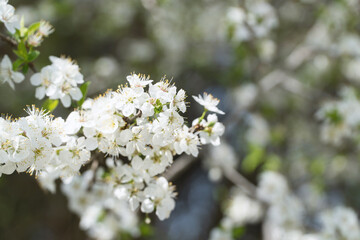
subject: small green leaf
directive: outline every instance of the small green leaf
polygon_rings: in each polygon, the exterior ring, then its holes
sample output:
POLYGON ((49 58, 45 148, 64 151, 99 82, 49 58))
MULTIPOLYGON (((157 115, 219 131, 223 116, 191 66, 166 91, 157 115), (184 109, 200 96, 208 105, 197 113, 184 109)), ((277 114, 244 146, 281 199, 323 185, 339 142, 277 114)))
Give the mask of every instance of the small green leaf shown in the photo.
POLYGON ((17 60, 13 62, 13 71, 17 71, 19 68, 24 62, 22 59, 17 59, 17 60))
POLYGON ((263 170, 274 171, 279 171, 281 167, 281 159, 278 155, 274 154, 270 154, 266 159, 264 164, 262 168, 263 170))
POLYGON ((148 224, 144 223, 141 223, 140 226, 140 231, 142 236, 145 237, 150 237, 154 235, 154 231, 152 227, 148 224))
POLYGON ((83 96, 77 103, 79 108, 80 107, 81 107, 85 100, 87 95, 88 89, 88 88, 91 83, 90 81, 86 82, 80 87, 80 89, 81 91, 83 96))
POLYGON ((238 239, 244 235, 245 231, 245 227, 241 226, 239 227, 237 227, 233 229, 232 234, 235 239, 238 239))
POLYGON ((50 112, 54 111, 56 108, 59 102, 59 100, 55 99, 57 100, 48 99, 43 103, 42 108, 49 111, 50 112))
POLYGON ((97 221, 99 222, 103 222, 105 219, 107 215, 106 211, 104 210, 103 209, 98 217, 97 221))
POLYGON ((27 62, 33 62, 40 54, 40 52, 36 50, 32 50, 34 51, 29 52, 27 60, 29 61, 27 62))
POLYGON ((28 55, 26 47, 24 42, 22 40, 18 45, 18 49, 13 51, 20 59, 27 60, 27 55, 28 55))
POLYGON ((24 64, 22 68, 23 75, 24 74, 26 74, 27 73, 29 68, 28 64, 24 64))
POLYGON ((15 29, 15 34, 14 32, 13 36, 17 41, 20 41, 20 36, 21 34, 19 29, 15 29))
POLYGON ((38 30, 40 26, 40 22, 36 22, 29 26, 28 31, 28 35, 32 35, 34 32, 38 30))
POLYGON ((155 115, 156 114, 160 114, 158 113, 162 112, 163 106, 160 100, 158 99, 157 98, 156 104, 154 108, 155 115))
POLYGON ((254 171, 260 164, 264 162, 265 155, 265 151, 262 147, 255 145, 250 145, 249 150, 249 152, 242 162, 242 168, 245 172, 249 173, 254 171))
POLYGON ((21 17, 20 26, 20 38, 22 38, 27 37, 27 33, 28 29, 25 27, 25 23, 24 16, 21 17))

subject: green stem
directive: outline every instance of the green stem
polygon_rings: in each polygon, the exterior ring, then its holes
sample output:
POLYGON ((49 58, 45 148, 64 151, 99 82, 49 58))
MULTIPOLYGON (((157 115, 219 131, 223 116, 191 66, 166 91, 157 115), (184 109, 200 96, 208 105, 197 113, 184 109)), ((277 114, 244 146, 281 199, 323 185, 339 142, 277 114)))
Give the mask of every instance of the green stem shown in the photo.
POLYGON ((198 124, 200 124, 202 120, 203 120, 208 110, 205 108, 204 107, 204 111, 199 119, 198 124))

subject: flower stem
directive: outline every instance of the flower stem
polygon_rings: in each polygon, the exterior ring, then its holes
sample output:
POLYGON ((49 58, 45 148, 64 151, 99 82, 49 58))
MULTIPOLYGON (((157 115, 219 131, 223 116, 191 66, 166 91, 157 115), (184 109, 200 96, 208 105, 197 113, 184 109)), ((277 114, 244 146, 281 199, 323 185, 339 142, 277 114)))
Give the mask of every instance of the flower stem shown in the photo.
POLYGON ((200 124, 202 120, 203 120, 208 110, 205 108, 204 107, 204 111, 199 119, 198 124, 200 124))

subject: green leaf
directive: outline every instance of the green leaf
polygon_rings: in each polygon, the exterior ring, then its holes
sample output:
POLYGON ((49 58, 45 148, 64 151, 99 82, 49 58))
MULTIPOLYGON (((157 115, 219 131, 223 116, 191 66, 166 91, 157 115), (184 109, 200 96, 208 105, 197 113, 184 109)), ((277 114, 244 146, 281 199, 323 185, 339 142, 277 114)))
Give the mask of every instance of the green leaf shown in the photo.
POLYGON ((29 58, 27 58, 28 62, 33 62, 40 54, 40 52, 36 50, 34 50, 30 52, 29 53, 27 57, 29 58))
POLYGON ((263 163, 265 155, 265 151, 262 147, 254 145, 250 145, 250 149, 248 155, 243 159, 242 163, 242 167, 245 172, 252 172, 262 163, 263 163))
POLYGON ((343 120, 343 118, 340 113, 337 109, 332 109, 326 112, 326 116, 332 123, 336 124, 340 124, 343 120))
POLYGON ((163 106, 159 99, 157 99, 156 104, 154 108, 154 110, 155 114, 160 114, 158 113, 162 112, 163 106))
POLYGON ((20 38, 27 38, 27 33, 28 29, 25 27, 25 23, 24 16, 21 17, 20 26, 20 38))
POLYGON ((15 34, 14 32, 13 36, 17 41, 20 41, 20 36, 21 34, 19 29, 15 29, 15 34))
POLYGON ((154 231, 152 227, 151 226, 151 225, 145 223, 141 223, 140 226, 140 231, 142 236, 145 237, 150 237, 154 235, 154 231))
POLYGON ((17 71, 19 68, 24 62, 22 59, 17 59, 17 60, 13 62, 13 71, 17 71))
POLYGON ((98 217, 97 221, 99 222, 103 222, 105 219, 107 215, 106 211, 104 210, 103 209, 98 217))
POLYGON ((26 74, 28 72, 29 66, 30 65, 27 64, 23 65, 22 70, 23 74, 26 74))
POLYGON ((18 45, 18 49, 13 51, 20 59, 27 60, 27 55, 28 55, 26 47, 24 42, 22 40, 18 45))
POLYGON ((281 167, 281 159, 278 155, 274 154, 272 154, 268 156, 262 168, 263 170, 274 171, 279 171, 281 167))
POLYGON ((50 112, 54 111, 58 105, 59 101, 60 100, 55 99, 57 100, 48 99, 43 103, 42 108, 49 111, 50 112))
POLYGON ((80 87, 80 89, 81 91, 83 96, 77 103, 79 108, 80 107, 81 107, 85 100, 87 95, 88 89, 88 88, 91 83, 90 81, 86 82, 80 87))
POLYGON ((28 31, 28 35, 32 35, 34 32, 38 30, 40 26, 40 22, 37 22, 33 23, 33 24, 29 26, 28 31))
POLYGON ((245 227, 242 226, 234 228, 232 232, 233 238, 238 239, 244 235, 245 231, 245 227))

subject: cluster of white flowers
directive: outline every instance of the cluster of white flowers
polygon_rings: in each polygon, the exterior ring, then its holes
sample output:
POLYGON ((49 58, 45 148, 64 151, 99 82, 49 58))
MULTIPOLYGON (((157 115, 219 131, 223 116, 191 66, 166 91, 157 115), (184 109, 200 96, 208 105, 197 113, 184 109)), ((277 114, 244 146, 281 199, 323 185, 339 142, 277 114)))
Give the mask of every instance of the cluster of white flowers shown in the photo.
POLYGON ((8 55, 4 55, 4 56, 0 64, 0 81, 3 83, 8 83, 12 89, 15 89, 15 84, 13 83, 21 83, 24 79, 25 78, 23 74, 19 72, 13 71, 13 65, 8 55))
MULTIPOLYGON (((36 91, 36 98, 43 99, 45 95, 51 99, 60 99, 64 107, 70 107, 71 103, 71 99, 78 101, 83 97, 82 93, 78 86, 80 84, 84 83, 83 75, 79 71, 79 66, 73 61, 69 58, 58 57, 50 56, 50 61, 53 63, 41 69, 41 72, 34 74, 30 79, 32 85, 37 86, 36 91)), ((39 30, 40 31, 49 31, 45 25, 46 30, 41 30, 41 24, 39 30)))
POLYGON ((223 174, 223 172, 228 170, 230 168, 235 170, 238 163, 238 160, 235 152, 231 145, 227 144, 226 142, 222 141, 222 144, 219 146, 210 147, 209 152, 204 163, 205 167, 209 170, 209 174, 208 172, 209 178, 213 181, 218 181, 222 178, 223 174))
POLYGON ((233 7, 229 8, 227 15, 227 19, 230 29, 232 32, 232 38, 238 42, 247 41, 251 40, 255 38, 262 38, 269 34, 270 31, 275 28, 278 24, 278 20, 275 11, 271 5, 267 1, 259 0, 245 0, 244 8, 238 7, 233 7))
POLYGON ((321 128, 321 139, 325 142, 331 143, 335 145, 339 145, 344 138, 356 137, 356 131, 360 125, 360 102, 357 96, 356 90, 354 88, 346 87, 340 91, 340 95, 341 99, 336 101, 330 101, 325 103, 322 107, 316 114, 319 119, 323 121, 321 128))
POLYGON ((356 18, 352 17, 359 14, 360 5, 358 1, 343 1, 339 2, 330 2, 321 14, 307 35, 302 50, 299 48, 298 54, 301 55, 301 51, 306 60, 314 60, 319 70, 324 69, 328 69, 332 60, 337 59, 341 59, 340 64, 340 69, 345 78, 355 83, 359 83, 360 51, 360 37, 359 39, 357 28, 352 24, 356 18), (311 56, 307 53, 311 53, 311 56))
POLYGON ((106 240, 116 238, 118 233, 120 232, 129 234, 134 237, 138 237, 140 234, 138 227, 138 219, 136 213, 130 210, 128 203, 124 200, 121 200, 115 197, 112 191, 113 186, 103 181, 105 174, 104 170, 101 168, 95 173, 89 169, 80 176, 75 176, 70 182, 65 182, 62 186, 62 191, 67 197, 70 210, 76 213, 80 218, 80 228, 86 231, 91 238, 106 240))
POLYGON ((210 234, 210 240, 230 240, 234 239, 232 232, 235 228, 239 227, 243 227, 245 224, 258 222, 261 218, 263 214, 263 208, 260 202, 257 201, 246 196, 240 189, 234 188, 231 193, 229 200, 225 202, 224 216, 220 223, 220 227, 213 228, 210 234))
POLYGON ((106 180, 115 185, 114 194, 118 199, 127 201, 130 205, 130 209, 134 211, 140 207, 141 212, 146 213, 151 213, 155 211, 159 219, 163 220, 169 217, 171 212, 175 207, 174 196, 175 198, 174 187, 163 177, 155 178, 151 178, 148 173, 127 165, 120 165, 112 170, 110 177, 106 180))
POLYGON ((53 27, 49 22, 43 20, 38 24, 40 24, 38 29, 34 33, 30 35, 28 39, 28 43, 32 46, 37 47, 41 44, 44 38, 44 37, 48 37, 50 34, 54 32, 54 28, 53 27))
MULTIPOLYGON (((205 120, 207 111, 222 113, 217 107, 219 101, 210 95, 195 98, 205 109, 201 117, 194 120, 191 127, 186 126, 184 118, 180 114, 186 112, 185 91, 181 89, 177 91, 176 87, 164 79, 154 84, 148 78, 134 74, 127 77, 129 86, 122 86, 115 92, 110 91, 95 99, 87 99, 82 108, 71 112, 66 121, 61 118, 54 118, 47 113, 34 107, 28 109, 29 116, 15 120, 0 118, 0 175, 23 171, 36 172, 39 181, 42 186, 52 192, 56 191, 55 179, 61 177, 65 185, 63 189, 70 201, 70 208, 81 216, 81 227, 89 231, 91 236, 96 236, 104 231, 109 235, 103 239, 111 239, 119 227, 116 219, 122 210, 123 203, 127 203, 133 211, 139 208, 144 213, 155 212, 160 220, 168 218, 175 205, 175 196, 174 187, 163 177, 159 176, 172 164, 174 155, 184 153, 197 156, 199 147, 203 144, 211 143, 215 145, 220 145, 220 137, 224 131, 224 126, 218 122, 216 114, 209 114, 205 120), (91 169, 82 177, 74 177, 81 167, 90 160, 91 154, 95 149, 104 154, 111 157, 106 160, 106 168, 98 170, 91 169), (99 216, 108 215, 113 217, 107 217, 98 222, 99 216)), ((69 95, 80 91, 75 84, 82 82, 83 78, 76 65, 66 59, 51 57, 53 64, 44 68, 30 79, 32 83, 40 86, 37 90, 37 97, 43 98, 46 93, 51 99, 61 98, 65 106, 71 105, 69 95), (70 86, 64 92, 65 85, 70 86)), ((94 164, 100 162, 99 156, 92 160, 94 164)), ((135 219, 129 225, 134 226, 135 219)))
MULTIPOLYGON (((89 149, 93 150, 97 149, 101 152, 114 158, 116 167, 111 172, 111 181, 118 184, 114 192, 120 199, 127 199, 134 210, 141 204, 141 211, 147 213, 153 212, 156 208, 156 213, 160 219, 167 218, 174 207, 174 196, 173 189, 164 178, 154 178, 165 171, 167 167, 172 164, 174 155, 184 153, 197 156, 200 145, 210 143, 216 145, 220 144, 220 137, 224 131, 224 126, 218 122, 216 114, 209 114, 206 121, 204 120, 205 114, 200 118, 194 120, 191 128, 184 124, 184 118, 179 114, 186 111, 185 97, 185 91, 181 89, 178 92, 176 88, 166 80, 162 80, 154 84, 148 78, 134 74, 127 77, 130 86, 122 86, 115 92, 109 92, 95 99, 87 99, 81 109, 72 112, 67 119, 65 125, 67 134, 76 134, 81 129, 85 136, 84 145, 89 149), (128 159, 130 162, 121 163, 118 157, 128 159)), ((204 112, 208 111, 221 112, 216 106, 218 101, 214 103, 214 98, 206 94, 204 100, 199 102, 207 108, 204 112)))
POLYGON ((20 27, 20 21, 19 17, 15 14, 15 9, 12 5, 8 4, 8 0, 1 0, 0 3, 0 21, 4 23, 8 31, 12 34, 16 32, 14 31, 20 27))
POLYGON ((264 172, 261 176, 258 191, 258 197, 269 205, 264 225, 264 234, 270 237, 268 239, 293 240, 327 240, 344 239, 351 240, 360 239, 360 228, 358 219, 355 212, 351 209, 341 206, 331 209, 323 210, 325 206, 321 206, 315 212, 314 220, 320 223, 318 231, 310 233, 306 232, 305 221, 305 216, 307 207, 306 199, 302 200, 295 195, 291 193, 284 177, 278 173, 272 172, 264 172))
POLYGON ((271 239, 297 239, 293 237, 294 233, 298 233, 300 228, 302 229, 305 211, 303 204, 296 196, 291 193, 286 180, 282 175, 274 172, 264 172, 260 177, 259 185, 257 194, 259 199, 268 204, 268 206, 264 226, 270 230, 264 231, 264 234, 268 234, 272 236, 271 239))
POLYGON ((50 115, 33 107, 28 109, 29 116, 13 120, 9 118, 0 118, 0 174, 10 174, 15 171, 20 172, 28 171, 38 173, 46 172, 48 168, 53 166, 59 172, 59 176, 71 176, 78 172, 82 164, 86 163, 90 158, 90 152, 81 146, 82 138, 66 135, 64 128, 65 124, 63 118, 57 118, 53 119, 50 115))
POLYGON ((340 239, 353 240, 360 239, 360 228, 358 218, 356 214, 352 209, 340 206, 333 208, 324 212, 320 214, 320 220, 322 224, 322 230, 321 235, 326 239, 333 240, 340 239))

